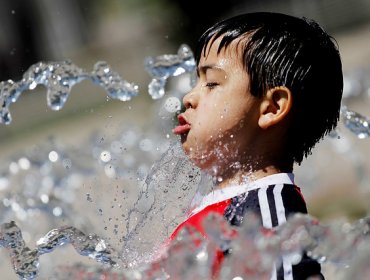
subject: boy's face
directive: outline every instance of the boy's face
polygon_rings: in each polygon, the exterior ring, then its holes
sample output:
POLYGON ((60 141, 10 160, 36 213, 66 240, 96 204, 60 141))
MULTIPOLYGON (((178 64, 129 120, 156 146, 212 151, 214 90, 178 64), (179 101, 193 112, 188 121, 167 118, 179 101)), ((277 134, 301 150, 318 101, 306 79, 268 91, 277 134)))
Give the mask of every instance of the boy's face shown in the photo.
POLYGON ((242 64, 241 49, 236 40, 218 54, 217 49, 222 38, 218 38, 206 51, 206 55, 201 57, 198 67, 198 80, 196 86, 182 99, 187 110, 179 116, 179 125, 172 132, 181 135, 183 148, 191 160, 202 169, 219 168, 229 168, 231 164, 239 163, 243 165, 243 158, 248 156, 259 130, 258 124, 260 100, 250 94, 249 87, 249 77, 242 64))

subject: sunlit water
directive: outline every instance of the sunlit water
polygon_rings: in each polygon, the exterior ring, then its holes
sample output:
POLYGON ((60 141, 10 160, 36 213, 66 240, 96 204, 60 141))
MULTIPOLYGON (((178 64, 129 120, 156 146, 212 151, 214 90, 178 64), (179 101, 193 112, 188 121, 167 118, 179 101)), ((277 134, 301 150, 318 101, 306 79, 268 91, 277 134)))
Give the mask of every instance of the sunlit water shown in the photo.
MULTIPOLYGON (((186 215, 195 197, 203 195, 212 188, 212 181, 189 162, 177 141, 171 143, 169 137, 152 133, 139 133, 140 127, 125 127, 112 139, 94 138, 79 151, 63 148, 53 141, 41 147, 37 152, 11 159, 1 172, 0 187, 2 194, 1 212, 0 245, 7 253, 15 273, 22 279, 34 279, 40 274, 40 259, 63 246, 72 246, 77 253, 95 260, 102 265, 88 266, 78 263, 59 267, 52 276, 56 279, 101 279, 102 275, 126 279, 168 279, 168 277, 184 279, 210 279, 212 261, 217 247, 230 249, 232 253, 226 260, 220 272, 220 279, 267 279, 278 256, 283 255, 294 263, 299 261, 303 250, 321 262, 331 263, 344 270, 339 279, 367 279, 370 252, 369 231, 369 217, 352 223, 323 224, 311 217, 298 215, 266 236, 253 216, 245 217, 249 220, 238 231, 237 237, 230 238, 225 230, 225 221, 210 216, 206 226, 210 239, 194 246, 194 238, 202 238, 184 232, 166 251, 163 246, 171 232, 186 215), (103 195, 92 188, 92 180, 96 185, 108 183, 115 191, 110 210, 100 204, 103 195), (79 216, 76 204, 93 205, 91 214, 102 217, 103 223, 95 226, 90 216, 79 216), (11 219, 16 219, 29 227, 20 229, 11 219), (35 244, 30 243, 30 236, 41 236, 35 244), (109 215, 113 212, 120 213, 119 218, 109 215), (102 237, 108 230, 113 237, 102 237), (156 161, 152 167, 148 166, 152 159, 156 161), (256 264, 254 259, 265 260, 256 264), (59 227, 61 221, 68 226, 59 227), (105 179, 96 183, 97 177, 105 179)), ((87 79, 104 88, 110 97, 126 102, 139 93, 137 86, 124 80, 104 62, 98 62, 90 74, 68 61, 62 62, 41 62, 30 67, 19 82, 9 81, 0 83, 1 123, 10 125, 11 119, 9 108, 24 91, 33 89, 38 85, 44 85, 47 89, 48 106, 55 110, 62 109, 73 85, 87 79)), ((147 90, 153 99, 165 98, 167 78, 188 73, 193 84, 195 63, 191 50, 183 44, 176 54, 147 58, 144 66, 153 79, 147 90)), ((341 124, 360 139, 370 138, 369 119, 343 106, 341 110, 341 124)), ((181 106, 178 96, 169 96, 164 102, 158 113, 169 125, 181 106)))
POLYGON ((96 63, 92 72, 89 73, 75 65, 70 61, 63 61, 59 62, 40 62, 33 65, 24 73, 23 78, 19 81, 15 82, 11 80, 0 82, 0 102, 1 106, 0 115, 0 123, 9 124, 12 120, 9 108, 12 103, 16 102, 23 92, 27 90, 31 90, 35 89, 37 85, 44 85, 47 89, 47 104, 53 110, 60 110, 64 105, 70 93, 72 87, 83 80, 90 79, 97 85, 101 86, 107 92, 109 97, 123 101, 127 101, 138 94, 138 86, 132 83, 127 82, 120 77, 118 73, 114 72, 106 62, 101 61, 96 63))

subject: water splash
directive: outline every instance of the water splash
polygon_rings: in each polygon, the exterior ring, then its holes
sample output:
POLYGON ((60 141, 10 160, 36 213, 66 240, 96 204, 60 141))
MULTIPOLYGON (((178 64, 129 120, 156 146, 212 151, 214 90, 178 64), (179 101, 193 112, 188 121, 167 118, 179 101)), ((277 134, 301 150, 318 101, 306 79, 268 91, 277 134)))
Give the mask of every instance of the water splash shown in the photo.
POLYGON ((2 224, 0 228, 0 247, 4 247, 8 250, 13 268, 16 274, 22 279, 34 279, 38 275, 39 269, 39 257, 43 254, 49 253, 62 245, 71 244, 78 253, 83 256, 87 256, 103 264, 113 267, 119 266, 120 260, 119 254, 103 239, 102 239, 96 235, 86 235, 79 230, 73 227, 64 227, 52 230, 38 241, 36 249, 32 250, 25 246, 21 231, 13 220, 12 222, 2 224))
POLYGON ((341 111, 341 113, 345 127, 358 137, 360 139, 369 138, 370 136, 370 121, 367 117, 363 116, 360 114, 350 110, 348 110, 346 106, 342 106, 341 111))
MULTIPOLYGON (((169 275, 174 277, 178 275, 194 279, 206 279, 210 269, 210 262, 216 244, 233 250, 222 270, 222 279, 232 279, 243 275, 242 268, 253 268, 258 266, 251 261, 256 254, 264 257, 265 261, 260 271, 255 271, 255 276, 247 279, 260 279, 271 271, 270 266, 276 256, 283 253, 298 261, 301 251, 306 250, 316 259, 341 266, 350 265, 353 274, 356 267, 359 276, 369 264, 369 242, 367 238, 368 232, 368 217, 353 224, 344 224, 318 225, 316 220, 304 217, 288 223, 269 238, 260 233, 260 227, 249 218, 247 225, 240 229, 239 239, 226 238, 218 231, 221 227, 216 223, 223 221, 210 220, 209 228, 210 242, 205 242, 199 247, 194 247, 192 236, 184 234, 176 244, 172 244, 164 258, 154 263, 148 269, 135 271, 128 279, 157 279, 167 279, 169 275), (354 248, 362 252, 357 257, 354 248)), ((142 236, 163 237, 155 228, 143 227, 156 218, 175 227, 175 216, 168 210, 164 216, 163 197, 176 196, 176 192, 170 192, 175 187, 184 187, 184 194, 190 185, 180 184, 183 178, 194 184, 200 177, 186 178, 189 174, 195 173, 176 152, 177 148, 164 155, 160 162, 149 174, 152 179, 148 179, 144 185, 134 209, 124 221, 130 223, 126 240, 133 240, 142 236), (157 216, 147 211, 163 214, 157 216), (169 160, 179 156, 176 161, 169 160), (185 165, 185 169, 178 168, 185 165)), ((52 230, 39 241, 37 249, 32 250, 25 246, 24 240, 20 238, 21 232, 10 223, 2 225, 0 236, 0 246, 10 249, 9 244, 16 244, 17 250, 13 252, 15 257, 20 251, 25 254, 22 260, 14 258, 15 267, 27 280, 36 277, 38 272, 38 255, 46 254, 65 244, 75 244, 77 253, 91 257, 102 263, 115 265, 121 261, 120 257, 110 248, 104 240, 95 235, 85 235, 75 227, 65 227, 52 230), (76 236, 85 241, 81 244, 72 240, 76 236), (10 236, 15 236, 16 242, 10 242, 10 236)), ((67 198, 77 190, 73 186, 82 184, 71 179, 77 174, 54 173, 49 171, 51 162, 61 163, 72 155, 53 147, 49 152, 49 161, 44 165, 46 159, 40 159, 40 168, 36 171, 41 177, 24 176, 28 182, 27 191, 4 200, 0 207, 13 211, 26 220, 28 210, 22 204, 36 205, 50 214, 50 225, 59 212, 54 210, 58 207, 63 208, 63 214, 68 211, 71 200, 67 198), (50 182, 41 187, 51 192, 35 192, 39 187, 39 182, 50 182), (23 196, 23 201, 19 201, 19 196, 23 196), (32 190, 34 196, 30 197, 32 190)), ((141 136, 134 133, 131 128, 126 127, 118 139, 101 138, 103 144, 85 148, 94 150, 94 156, 103 168, 106 176, 110 178, 126 176, 128 168, 135 175, 136 168, 149 158, 154 149, 147 151, 149 146, 158 147, 160 142, 148 136, 141 137, 151 141, 151 145, 138 140, 141 136), (122 154, 122 147, 135 147, 139 142, 143 155, 132 154, 135 164, 130 163, 130 154, 126 152, 122 154)), ((153 74, 160 76, 167 77, 160 88, 164 90, 165 83, 169 77, 177 75, 177 71, 170 67, 175 60, 163 57, 163 61, 154 66, 153 69, 163 69, 153 74), (172 69, 167 76, 162 71, 172 69), (162 62, 171 61, 167 66, 162 62)), ((11 172, 25 171, 35 166, 35 159, 30 157, 27 164, 27 158, 20 158, 9 164, 11 172)), ((87 77, 100 85, 110 86, 109 78, 103 79, 105 71, 110 74, 106 77, 114 77, 106 67, 106 63, 96 66, 97 75, 87 77)), ((118 275, 110 269, 94 268, 88 267, 86 279, 101 279, 102 275, 118 275)), ((28 79, 35 81, 24 89, 34 89, 45 77, 45 70, 32 71, 35 75, 28 79)), ((10 82, 5 86, 18 94, 11 94, 13 99, 7 99, 8 104, 17 100, 24 85, 10 82)), ((349 119, 361 127, 350 130, 357 135, 364 129, 364 118, 352 112, 349 119)), ((0 188, 10 190, 9 186, 23 188, 22 184, 3 183, 10 178, 4 175, 0 188)), ((86 169, 78 167, 78 160, 72 158, 74 173, 85 174, 86 169)), ((71 71, 68 77, 71 86, 79 81, 73 82, 73 76, 82 74, 76 70, 71 71)), ((187 205, 185 196, 171 202, 179 202, 183 208, 187 205)), ((95 166, 87 168, 89 173, 100 174, 95 166)), ((69 224, 73 223, 73 213, 65 216, 69 224)), ((127 242, 127 248, 142 244, 139 238, 137 244, 127 242)), ((137 170, 140 178, 144 178, 146 173, 137 170)), ((91 159, 83 158, 80 162, 91 162, 91 159)), ((95 200, 96 196, 90 195, 87 200, 95 200)), ((8 217, 1 211, 2 221, 8 217)), ((132 255, 127 254, 124 265, 132 255)), ((342 279, 355 279, 354 276, 342 279)), ((111 85, 120 85, 119 81, 111 85)), ((79 266, 80 273, 84 268, 79 266)))
POLYGON ((123 258, 127 260, 126 263, 139 264, 149 262, 158 257, 158 250, 163 249, 163 245, 171 233, 179 223, 186 217, 196 192, 200 189, 205 192, 211 188, 211 180, 201 176, 200 170, 191 163, 183 151, 178 141, 171 144, 169 148, 157 162, 152 167, 147 177, 140 193, 132 208, 128 212, 128 217, 126 227, 128 234, 124 237, 123 250, 125 254, 123 258), (161 224, 162 231, 155 230, 161 224))
POLYGON ((22 279, 33 279, 37 276, 39 263, 38 256, 38 252, 35 250, 31 250, 26 246, 21 233, 20 229, 16 226, 14 222, 5 223, 0 226, 0 247, 7 248, 10 256, 12 265, 14 270, 18 276, 22 279))
MULTIPOLYGON (((261 227, 259 218, 251 213, 244 217, 246 222, 239 228, 232 227, 219 215, 210 215, 205 222, 205 227, 207 231, 208 241, 190 229, 184 230, 171 246, 161 260, 154 263, 146 271, 146 275, 153 276, 143 279, 212 279, 212 266, 217 248, 228 249, 229 253, 223 263, 218 279, 270 279, 273 266, 279 266, 282 259, 293 264, 299 263, 304 251, 309 256, 317 260, 323 265, 333 265, 337 271, 337 279, 350 279, 348 275, 356 275, 354 269, 357 269, 357 275, 365 275, 370 261, 364 258, 370 254, 369 224, 370 216, 353 223, 342 223, 320 224, 318 220, 308 215, 297 214, 292 217, 284 224, 274 229, 268 231, 261 227), (357 255, 360 250, 361 256, 357 255)), ((353 279, 368 279, 365 277, 356 277, 353 279)))
MULTIPOLYGON (((335 223, 323 225, 308 215, 296 214, 284 224, 274 229, 267 231, 261 227, 259 219, 251 213, 243 217, 246 221, 241 228, 231 227, 221 216, 210 215, 205 222, 208 236, 208 241, 191 229, 183 230, 176 240, 169 247, 159 260, 139 269, 121 272, 122 279, 166 279, 170 278, 183 279, 211 279, 214 256, 218 248, 228 249, 231 253, 227 256, 221 270, 219 279, 236 279, 240 277, 250 279, 264 279, 271 274, 273 265, 279 265, 279 259, 284 258, 293 264, 298 263, 301 259, 303 252, 323 264, 334 264, 337 269, 342 269, 339 279, 343 279, 354 273, 354 267, 359 275, 365 273, 369 262, 365 257, 370 254, 370 216, 353 223, 335 223)), ((106 268, 69 267, 63 268, 71 273, 75 268, 81 276, 88 270, 89 279, 98 279, 103 275, 119 275, 113 270, 120 267, 121 257, 102 239, 94 235, 86 235, 72 227, 65 227, 52 230, 37 242, 37 248, 33 250, 26 247, 19 229, 13 221, 2 225, 0 229, 0 246, 8 249, 15 272, 22 279, 33 279, 38 275, 39 256, 48 253, 65 244, 71 244, 80 255, 87 256, 101 263, 106 264, 106 268)))
POLYGON ((94 234, 85 235, 83 232, 73 227, 67 226, 63 227, 49 231, 45 236, 38 240, 37 245, 37 251, 39 255, 52 252, 54 250, 58 247, 67 244, 71 244, 78 253, 83 256, 87 256, 99 262, 113 267, 118 266, 121 262, 119 253, 114 250, 105 240, 94 234))
POLYGON ((165 93, 165 86, 168 78, 178 76, 185 73, 190 73, 194 74, 196 67, 195 59, 191 50, 185 43, 179 47, 177 55, 170 54, 166 54, 155 57, 147 57, 145 60, 145 69, 153 78, 148 87, 148 91, 153 99, 158 99, 163 97, 165 93))
POLYGON ((70 61, 68 60, 57 62, 40 62, 33 65, 25 72, 22 79, 17 82, 10 80, 0 82, 0 123, 9 124, 12 120, 9 110, 9 106, 17 101, 23 91, 35 89, 37 85, 44 85, 47 89, 47 104, 53 110, 60 110, 64 105, 70 93, 72 87, 83 80, 89 79, 106 90, 109 97, 123 101, 129 100, 138 94, 138 86, 132 83, 127 82, 120 77, 118 73, 114 72, 109 65, 105 62, 100 61, 96 63, 92 72, 88 73, 84 70, 78 67, 70 61))

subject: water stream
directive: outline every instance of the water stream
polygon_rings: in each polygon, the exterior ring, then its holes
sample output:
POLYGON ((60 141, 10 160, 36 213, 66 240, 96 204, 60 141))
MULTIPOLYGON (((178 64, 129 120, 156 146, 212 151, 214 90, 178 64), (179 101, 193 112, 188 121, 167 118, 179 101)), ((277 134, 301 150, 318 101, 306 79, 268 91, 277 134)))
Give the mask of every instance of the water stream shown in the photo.
MULTIPOLYGON (((210 216, 207 226, 211 240, 201 242, 199 246, 194 246, 194 238, 201 238, 185 232, 165 251, 163 246, 168 236, 187 212, 194 197, 200 196, 212 188, 212 181, 189 162, 179 146, 178 140, 172 141, 165 135, 139 134, 139 127, 124 127, 113 139, 95 139, 77 151, 60 147, 53 142, 40 148, 36 153, 22 156, 10 160, 0 174, 0 189, 2 200, 0 204, 0 248, 6 251, 15 274, 21 279, 34 279, 40 275, 40 260, 56 250, 70 245, 79 255, 89 257, 102 265, 88 266, 78 263, 59 267, 52 275, 58 279, 88 279, 165 279, 178 277, 182 279, 208 279, 216 246, 228 247, 233 252, 222 267, 220 279, 261 279, 268 276, 277 257, 283 254, 293 262, 299 262, 303 250, 321 262, 332 264, 343 271, 340 279, 367 279, 370 252, 369 231, 369 217, 353 222, 322 224, 312 217, 298 215, 266 236, 252 216, 245 217, 249 220, 238 231, 237 237, 232 238, 219 229, 235 230, 225 225, 225 221, 210 216), (85 188, 95 180, 96 185, 116 185, 110 211, 122 213, 119 218, 112 218, 106 209, 98 203, 103 200, 104 192, 98 193, 93 187, 85 188), (92 215, 102 216, 105 224, 98 229, 89 216, 80 216, 75 205, 80 204, 84 207, 90 204, 96 208, 92 215), (115 238, 100 236, 104 230, 112 232, 115 238), (33 247, 30 236, 41 236, 33 247), (20 228, 15 221, 15 218, 30 228, 20 228), (148 168, 148 158, 156 160, 153 166, 148 168), (256 269, 255 259, 263 260, 256 269), (68 225, 59 227, 61 221, 68 225), (97 183, 97 177, 105 178, 97 183), (131 190, 134 199, 127 194, 131 190), (99 234, 91 233, 96 230, 99 234)), ((122 101, 128 101, 139 93, 138 85, 123 80, 106 62, 97 62, 90 74, 69 61, 57 62, 42 62, 32 65, 17 83, 11 80, 0 82, 0 122, 8 126, 11 122, 10 105, 18 100, 24 91, 34 89, 38 85, 46 86, 47 93, 47 105, 54 110, 59 110, 64 106, 73 85, 87 79, 104 88, 110 97, 122 101)), ((166 85, 169 78, 185 74, 190 75, 189 82, 194 83, 195 61, 189 46, 181 45, 177 54, 167 54, 145 59, 145 69, 152 78, 147 90, 153 99, 164 98, 167 92, 166 85)), ((342 106, 340 125, 360 139, 370 138, 369 118, 342 106)), ((170 96, 161 109, 173 117, 180 108, 179 97, 170 96)), ((339 137, 336 132, 331 137, 339 137)))

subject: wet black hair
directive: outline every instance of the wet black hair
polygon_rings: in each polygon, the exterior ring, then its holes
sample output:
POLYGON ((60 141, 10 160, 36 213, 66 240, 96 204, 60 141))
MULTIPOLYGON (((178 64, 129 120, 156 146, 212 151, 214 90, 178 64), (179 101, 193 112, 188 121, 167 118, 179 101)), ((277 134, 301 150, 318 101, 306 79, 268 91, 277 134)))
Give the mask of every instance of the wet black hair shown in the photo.
POLYGON ((317 142, 336 127, 339 117, 343 86, 342 64, 336 41, 330 36, 314 21, 277 13, 259 12, 236 16, 217 23, 206 31, 199 39, 196 54, 197 64, 202 55, 206 55, 208 48, 217 38, 222 37, 218 49, 218 53, 229 46, 234 40, 238 40, 243 46, 242 62, 250 78, 250 88, 251 94, 257 97, 262 97, 269 89, 279 86, 286 86, 292 93, 293 105, 291 111, 291 122, 286 140, 286 152, 289 159, 299 164, 311 151, 317 142))

